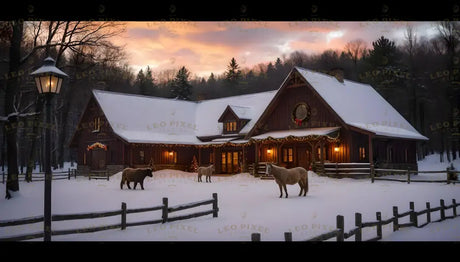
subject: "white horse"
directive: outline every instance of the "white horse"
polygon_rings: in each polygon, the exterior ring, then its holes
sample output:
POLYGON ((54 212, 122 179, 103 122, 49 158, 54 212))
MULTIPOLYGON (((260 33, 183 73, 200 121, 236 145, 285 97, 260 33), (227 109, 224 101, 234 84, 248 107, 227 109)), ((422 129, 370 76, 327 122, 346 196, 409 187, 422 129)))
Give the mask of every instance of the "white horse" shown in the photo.
POLYGON ((298 183, 301 189, 299 195, 300 197, 303 191, 303 196, 305 196, 308 191, 308 173, 306 169, 302 167, 297 167, 289 169, 282 167, 277 166, 273 164, 267 164, 266 169, 266 174, 274 177, 276 182, 279 186, 280 192, 280 199, 284 193, 282 191, 283 187, 287 198, 288 198, 287 187, 286 189, 286 184, 292 185, 298 183))
POLYGON ((198 182, 202 182, 202 175, 205 175, 206 177, 206 182, 208 182, 208 177, 211 184, 211 176, 214 170, 215 170, 213 165, 211 165, 207 167, 198 167, 197 171, 198 175, 198 182))

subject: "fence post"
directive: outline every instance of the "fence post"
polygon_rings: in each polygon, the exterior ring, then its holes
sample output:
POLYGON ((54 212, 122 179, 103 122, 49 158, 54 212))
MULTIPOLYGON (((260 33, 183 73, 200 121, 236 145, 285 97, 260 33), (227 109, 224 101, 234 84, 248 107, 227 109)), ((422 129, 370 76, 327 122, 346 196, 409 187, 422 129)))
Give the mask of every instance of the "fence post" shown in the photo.
POLYGON ((446 169, 446 180, 447 184, 450 184, 450 177, 449 172, 450 168, 448 166, 446 169))
POLYGON ((376 212, 376 218, 379 223, 377 225, 377 235, 379 239, 382 239, 382 233, 381 212, 376 212))
POLYGON ((285 242, 292 242, 292 232, 285 232, 284 234, 285 242))
POLYGON ((428 202, 426 202, 427 214, 427 223, 431 223, 431 212, 430 203, 428 202))
POLYGON ((399 219, 398 208, 397 206, 393 206, 393 218, 394 216, 393 223, 393 230, 394 232, 399 230, 399 219))
POLYGON ((212 195, 213 199, 214 199, 212 209, 213 207, 213 217, 218 217, 218 198, 217 193, 213 193, 212 195))
POLYGON ((107 181, 109 181, 109 173, 110 172, 106 171, 107 181))
POLYGON ((355 241, 357 242, 362 241, 362 215, 359 213, 355 213, 355 225, 357 228, 357 230, 355 236, 355 241))
POLYGON ((336 226, 338 230, 340 230, 341 231, 337 233, 336 241, 339 242, 343 242, 344 240, 344 217, 341 215, 337 215, 336 220, 336 226))
POLYGON ((71 173, 70 168, 68 168, 68 180, 70 180, 70 175, 71 173))
POLYGON ((453 216, 456 217, 457 216, 456 205, 457 207, 456 200, 455 199, 452 199, 453 211, 453 216))
POLYGON ((445 220, 445 204, 443 199, 441 199, 440 202, 441 207, 440 212, 441 221, 445 220))
POLYGON ((414 225, 412 226, 418 227, 417 215, 416 215, 414 202, 410 202, 410 211, 411 209, 410 216, 410 222, 414 225))
POLYGON ((252 233, 251 236, 251 241, 255 242, 259 242, 261 241, 261 237, 260 233, 252 233))
POLYGON ((126 220, 127 210, 127 206, 125 202, 122 202, 121 207, 122 210, 121 215, 121 230, 125 230, 126 228, 126 220))
POLYGON ((410 184, 410 178, 411 180, 410 176, 410 172, 408 168, 407 173, 408 177, 407 178, 407 183, 410 184))
POLYGON ((374 183, 374 179, 375 175, 374 165, 371 164, 370 166, 371 178, 371 182, 374 183))
POLYGON ((162 215, 162 221, 163 219, 162 223, 166 223, 168 218, 168 198, 163 198, 163 202, 162 215))

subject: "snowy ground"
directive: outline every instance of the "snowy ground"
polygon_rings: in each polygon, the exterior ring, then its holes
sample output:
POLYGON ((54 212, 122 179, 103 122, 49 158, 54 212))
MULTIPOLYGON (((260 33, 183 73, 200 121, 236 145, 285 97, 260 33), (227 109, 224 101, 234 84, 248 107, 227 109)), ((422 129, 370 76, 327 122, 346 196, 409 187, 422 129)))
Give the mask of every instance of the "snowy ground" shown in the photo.
MULTIPOLYGON (((196 174, 170 170, 154 171, 153 178, 147 177, 144 184, 145 190, 120 190, 121 172, 113 176, 108 180, 89 180, 84 177, 68 180, 53 180, 52 191, 52 213, 61 214, 119 210, 122 202, 127 202, 128 209, 160 205, 163 197, 168 197, 170 206, 208 199, 214 192, 218 193, 219 217, 214 219, 211 215, 163 224, 129 227, 125 230, 118 229, 98 232, 60 236, 53 236, 53 241, 128 241, 132 240, 145 241, 250 241, 251 233, 259 232, 263 241, 284 241, 284 232, 291 231, 294 241, 304 240, 335 229, 336 215, 340 214, 345 217, 345 231, 354 227, 354 212, 362 213, 363 221, 375 221, 375 212, 382 211, 382 220, 392 216, 392 206, 398 206, 401 212, 409 210, 409 201, 414 201, 416 210, 425 209, 425 202, 431 202, 431 207, 438 207, 440 199, 444 199, 448 206, 454 198, 460 203, 460 184, 418 183, 409 184, 389 181, 377 181, 372 184, 369 179, 336 179, 319 176, 309 171, 309 191, 306 197, 298 197, 299 185, 288 186, 289 198, 280 200, 278 187, 273 180, 261 180, 246 173, 230 176, 213 176, 213 183, 197 183, 196 174)), ((0 199, 0 220, 15 219, 43 214, 43 182, 21 183, 19 192, 10 200, 0 199)), ((391 224, 383 227, 383 241, 460 241, 460 216, 458 218, 431 224, 422 229, 408 228, 393 233, 391 224)), ((119 223, 120 216, 106 218, 53 222, 53 230, 66 229, 119 223)), ((28 232, 38 232, 42 230, 42 222, 18 227, 0 228, 0 237, 22 234, 28 232)), ((128 222, 161 218, 161 210, 139 214, 128 214, 128 222)), ((445 169, 447 163, 437 164, 433 155, 420 163, 419 168, 424 170, 445 169)), ((374 228, 363 229, 363 240, 377 236, 374 228)), ((183 213, 208 209, 209 206, 188 210, 183 213)), ((432 213, 432 221, 439 218, 439 213, 432 213)), ((1 186, 0 195, 4 195, 5 186, 1 186)), ((425 223, 424 217, 420 215, 419 223, 425 223)), ((352 237, 346 241, 354 241, 352 237)), ((445 215, 451 215, 451 210, 445 215)))

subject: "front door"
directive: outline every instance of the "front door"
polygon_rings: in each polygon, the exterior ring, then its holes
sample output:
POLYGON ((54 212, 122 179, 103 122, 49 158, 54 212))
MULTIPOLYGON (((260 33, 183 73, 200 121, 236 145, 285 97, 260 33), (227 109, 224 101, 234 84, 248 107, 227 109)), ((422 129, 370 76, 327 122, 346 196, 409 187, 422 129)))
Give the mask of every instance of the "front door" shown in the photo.
POLYGON ((237 173, 240 171, 239 168, 239 151, 228 151, 226 152, 222 152, 221 155, 221 169, 222 173, 237 173))
POLYGON ((297 165, 304 168, 308 169, 310 165, 311 157, 311 153, 308 147, 298 147, 296 151, 297 151, 297 165))
POLYGON ((92 156, 91 169, 94 170, 98 170, 105 169, 106 167, 106 152, 104 149, 100 148, 96 148, 92 150, 92 156))

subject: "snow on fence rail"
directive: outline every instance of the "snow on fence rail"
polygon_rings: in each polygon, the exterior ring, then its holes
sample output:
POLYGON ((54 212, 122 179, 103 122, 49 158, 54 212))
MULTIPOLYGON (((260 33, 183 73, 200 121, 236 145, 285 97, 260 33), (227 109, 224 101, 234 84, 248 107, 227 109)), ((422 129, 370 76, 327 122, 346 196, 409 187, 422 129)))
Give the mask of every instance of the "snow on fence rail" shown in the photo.
MULTIPOLYGON (((421 228, 432 222, 438 222, 457 217, 457 206, 460 206, 460 203, 456 203, 456 199, 452 199, 452 204, 447 206, 445 204, 444 200, 441 198, 439 207, 433 208, 430 207, 430 202, 426 202, 426 209, 416 212, 414 202, 409 202, 410 210, 402 213, 398 213, 398 206, 393 206, 393 217, 385 220, 382 220, 381 212, 376 212, 376 221, 366 222, 362 222, 362 217, 361 213, 355 213, 355 226, 356 227, 345 233, 344 222, 344 218, 341 214, 336 216, 336 229, 303 241, 325 241, 334 238, 339 242, 343 241, 355 235, 355 241, 362 241, 362 229, 369 227, 376 227, 376 232, 377 236, 373 238, 364 241, 376 241, 382 239, 382 227, 393 222, 393 232, 397 231, 401 228, 408 227, 412 227, 421 228), (433 221, 431 219, 431 213, 435 212, 439 211, 440 219, 433 221), (418 217, 426 214, 426 222, 418 226, 418 217), (409 223, 400 223, 400 219, 405 217, 409 215, 409 223), (446 216, 446 211, 452 209, 452 216, 446 216)), ((252 241, 261 241, 261 237, 260 233, 252 233, 251 238, 252 241)), ((285 232, 284 235, 286 242, 292 241, 292 232, 285 232)))
POLYGON ((446 184, 454 183, 452 184, 458 183, 458 179, 454 178, 454 174, 460 173, 460 171, 451 170, 447 167, 446 170, 436 171, 419 171, 411 170, 389 169, 376 169, 371 166, 371 171, 370 173, 371 177, 371 181, 373 184, 375 180, 391 181, 402 182, 406 182, 409 184, 412 182, 417 182, 440 183, 448 183, 446 184), (446 173, 446 179, 437 180, 419 179, 411 179, 411 174, 418 174, 420 173, 446 173), (407 179, 402 179, 382 177, 376 176, 380 173, 403 174, 407 174, 407 179))
MULTIPOLYGON (((167 198, 162 198, 162 205, 152 207, 132 209, 127 209, 126 203, 122 202, 121 206, 121 210, 108 211, 102 212, 96 212, 73 214, 58 214, 52 215, 52 221, 63 221, 83 219, 91 219, 121 215, 121 222, 116 224, 95 227, 63 230, 56 230, 52 231, 51 235, 64 235, 82 233, 87 233, 120 228, 123 230, 130 226, 136 226, 163 223, 203 216, 211 214, 215 217, 218 217, 218 202, 217 193, 213 193, 211 199, 169 207, 167 198), (127 214, 155 211, 157 210, 162 210, 162 215, 160 219, 127 223, 127 214), (203 205, 207 205, 212 203, 212 209, 179 216, 170 217, 169 214, 177 211, 189 209, 203 205)), ((16 220, 6 220, 0 221, 0 227, 16 226, 34 223, 43 222, 44 220, 44 216, 35 216, 37 217, 24 218, 16 220)), ((0 238, 0 241, 11 241, 28 240, 37 238, 41 238, 44 236, 44 232, 37 232, 35 233, 31 233, 8 237, 0 238)))
MULTIPOLYGON (((77 174, 77 170, 69 168, 67 171, 53 171, 52 174, 52 180, 59 180, 66 179, 70 180, 71 176, 72 177, 76 178, 77 174)), ((30 178, 30 182, 39 181, 44 181, 45 177, 45 173, 43 172, 35 172, 37 173, 32 173, 30 178)), ((18 179, 22 179, 21 178, 25 181, 27 181, 27 178, 25 173, 23 173, 18 175, 18 179)), ((6 181, 7 179, 7 175, 4 171, 2 174, 2 183, 3 185, 6 181)))

